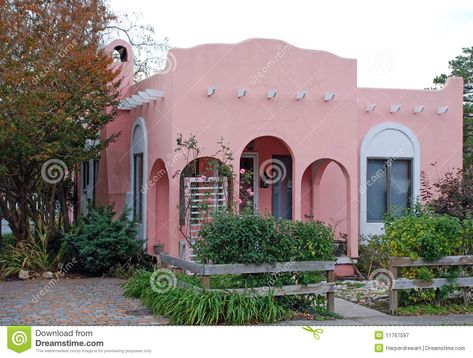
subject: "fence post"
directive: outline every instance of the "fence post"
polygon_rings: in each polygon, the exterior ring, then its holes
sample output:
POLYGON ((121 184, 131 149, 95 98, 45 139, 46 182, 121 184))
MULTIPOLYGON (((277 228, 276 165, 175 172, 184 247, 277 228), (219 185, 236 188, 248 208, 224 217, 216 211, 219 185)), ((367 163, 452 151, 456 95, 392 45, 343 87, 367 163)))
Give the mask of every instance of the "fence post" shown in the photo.
POLYGON ((205 290, 209 290, 210 288, 210 276, 202 276, 200 277, 202 288, 205 290))
MULTIPOLYGON (((398 290, 393 289, 391 288, 389 292, 389 309, 391 314, 396 314, 398 307, 398 302, 399 294, 398 290)), ((389 269, 393 276, 394 282, 397 279, 398 275, 398 269, 395 265, 392 258, 390 258, 389 269)))
MULTIPOLYGON (((334 301, 334 292, 327 292, 327 308, 329 312, 335 312, 334 301)), ((327 276, 327 283, 331 283, 335 282, 335 275, 333 270, 326 272, 327 276)))

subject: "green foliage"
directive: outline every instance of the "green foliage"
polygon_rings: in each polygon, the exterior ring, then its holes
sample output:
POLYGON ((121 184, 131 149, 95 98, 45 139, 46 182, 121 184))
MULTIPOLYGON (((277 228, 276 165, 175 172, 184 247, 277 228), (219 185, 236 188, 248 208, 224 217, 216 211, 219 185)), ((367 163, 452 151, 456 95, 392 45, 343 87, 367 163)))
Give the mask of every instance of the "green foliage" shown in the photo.
POLYGON ((256 264, 267 263, 296 261, 327 260, 332 259, 332 252, 333 232, 332 228, 319 222, 295 222, 287 220, 276 220, 270 216, 262 217, 256 213, 247 213, 239 215, 228 212, 217 212, 210 223, 205 224, 200 232, 201 239, 195 244, 194 251, 199 261, 205 263, 223 264, 236 263, 252 263, 256 264))
POLYGON ((6 234, 2 234, 1 238, 0 239, 0 254, 4 253, 5 251, 9 249, 9 247, 14 245, 15 243, 15 239, 12 233, 8 233, 6 234))
POLYGON ((82 272, 94 275, 106 273, 115 265, 126 264, 130 258, 138 254, 140 248, 140 244, 136 239, 136 230, 135 223, 128 219, 125 212, 120 215, 117 219, 114 219, 115 214, 111 208, 104 208, 90 209, 89 213, 86 217, 80 218, 76 226, 65 236, 64 245, 64 253, 67 259, 75 258, 78 262, 76 269, 81 270, 82 272))
POLYGON ((398 308, 398 315, 402 316, 421 315, 433 315, 456 314, 464 314, 473 313, 473 305, 450 304, 446 306, 439 306, 431 304, 419 304, 403 307, 398 308))
POLYGON ((124 263, 120 263, 116 264, 109 269, 109 275, 115 277, 127 279, 133 276, 137 270, 151 270, 155 267, 156 263, 156 259, 154 257, 147 254, 145 249, 141 248, 136 255, 132 256, 124 263))
MULTIPOLYGON (((386 240, 389 256, 400 257, 406 256, 415 259, 421 257, 429 261, 434 261, 449 255, 462 255, 471 251, 471 241, 473 225, 470 220, 460 220, 459 218, 443 214, 434 213, 425 207, 417 206, 413 211, 400 218, 389 218, 385 224, 386 240)), ((402 268, 399 274, 403 277, 428 281, 442 277, 449 279, 449 284, 437 292, 433 289, 414 289, 401 291, 401 305, 434 304, 446 304, 450 293, 455 289, 455 280, 458 276, 457 268, 436 266, 434 267, 416 267, 402 268)))
MULTIPOLYGON (((246 263, 260 264, 264 263, 332 260, 332 245, 334 234, 332 228, 320 222, 295 222, 288 220, 276 220, 270 216, 262 216, 254 212, 246 211, 240 215, 228 212, 217 212, 210 222, 204 225, 200 233, 201 239, 196 242, 193 250, 199 262, 219 264, 246 263)), ((240 279, 243 287, 272 286, 278 287, 283 285, 312 283, 321 281, 320 274, 309 272, 286 272, 270 274, 253 274, 241 275, 240 279)))
POLYGON ((473 219, 465 219, 462 223, 462 243, 463 247, 461 251, 466 255, 473 255, 473 219))
POLYGON ((371 235, 366 237, 361 237, 359 245, 359 257, 357 262, 357 266, 360 272, 366 276, 364 277, 369 277, 372 271, 381 268, 387 269, 389 265, 389 251, 388 246, 385 235, 371 235))
POLYGON ((51 271, 55 271, 59 269, 62 258, 62 252, 60 249, 56 254, 48 250, 48 238, 46 233, 40 230, 37 230, 37 236, 31 236, 26 240, 20 242, 16 246, 12 244, 4 248, 4 252, 0 252, 0 276, 2 278, 18 274, 20 270, 24 270, 38 272, 51 271))
POLYGON ((459 219, 446 215, 440 215, 432 213, 422 208, 418 208, 420 209, 399 218, 390 218, 385 224, 386 239, 388 243, 389 255, 397 257, 407 256, 413 258, 423 257, 429 261, 438 260, 441 256, 460 254, 463 245, 462 234, 462 226, 459 219))
MULTIPOLYGON (((157 292, 153 291, 150 284, 152 272, 138 271, 125 285, 125 296, 141 299, 144 305, 156 314, 170 317, 173 324, 191 325, 234 324, 238 325, 254 323, 272 323, 289 316, 290 312, 276 301, 273 296, 254 296, 233 294, 224 292, 198 292, 191 289, 171 288, 157 292)), ((189 276, 182 274, 177 278, 186 281, 189 276)))

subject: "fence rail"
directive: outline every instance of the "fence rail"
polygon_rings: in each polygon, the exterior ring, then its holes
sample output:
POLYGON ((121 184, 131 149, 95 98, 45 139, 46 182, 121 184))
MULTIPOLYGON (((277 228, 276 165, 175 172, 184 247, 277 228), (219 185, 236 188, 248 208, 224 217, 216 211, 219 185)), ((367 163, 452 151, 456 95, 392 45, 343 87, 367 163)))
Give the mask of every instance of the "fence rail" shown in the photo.
MULTIPOLYGON (((439 288, 451 284, 451 281, 445 278, 435 278, 431 280, 425 280, 398 278, 398 269, 404 267, 420 267, 443 266, 468 266, 473 265, 473 255, 467 256, 447 256, 435 261, 427 261, 423 258, 416 259, 414 260, 408 257, 390 257, 389 270, 393 275, 393 281, 389 296, 389 305, 391 314, 395 314, 398 310, 399 298, 399 291, 405 289, 412 289, 439 288)), ((459 287, 473 287, 473 277, 463 277, 455 279, 455 285, 459 287)))
POLYGON ((270 292, 275 296, 297 295, 310 294, 326 294, 327 298, 327 308, 330 312, 334 312, 334 284, 335 278, 334 271, 336 262, 328 261, 282 262, 273 264, 265 263, 260 265, 254 264, 201 264, 185 260, 161 253, 160 258, 162 264, 174 266, 191 272, 199 276, 202 284, 202 288, 194 286, 181 282, 178 284, 182 287, 188 287, 201 292, 206 290, 255 295, 266 295, 270 292), (210 277, 215 275, 238 274, 267 273, 281 273, 284 272, 326 272, 327 282, 304 285, 290 285, 279 287, 265 287, 249 288, 227 289, 211 289, 211 282, 210 277))

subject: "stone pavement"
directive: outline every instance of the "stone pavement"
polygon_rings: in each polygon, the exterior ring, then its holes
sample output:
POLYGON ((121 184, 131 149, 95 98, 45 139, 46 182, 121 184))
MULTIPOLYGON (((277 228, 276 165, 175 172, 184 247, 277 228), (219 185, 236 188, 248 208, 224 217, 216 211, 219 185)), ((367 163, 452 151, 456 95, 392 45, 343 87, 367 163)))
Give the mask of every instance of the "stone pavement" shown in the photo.
POLYGON ((279 323, 279 325, 307 325, 328 326, 332 325, 337 326, 383 325, 401 325, 399 326, 413 325, 473 325, 473 314, 455 314, 436 316, 431 316, 427 315, 423 316, 392 316, 339 298, 335 298, 335 311, 345 318, 341 319, 324 321, 314 321, 308 320, 288 321, 279 323))
MULTIPOLYGON (((60 279, 54 284, 48 280, 35 280, 0 282, 0 325, 130 325, 163 325, 168 324, 168 320, 162 317, 154 316, 136 300, 124 297, 121 285, 126 281, 116 278, 89 278, 85 279, 60 279), (41 289, 45 294, 41 296, 41 289)), ((278 325, 415 325, 473 325, 473 314, 458 314, 454 315, 402 317, 391 316, 339 298, 335 298, 335 304, 336 312, 345 318, 336 320, 322 321, 301 320, 280 322, 278 325)))
POLYGON ((129 325, 158 325, 167 324, 167 320, 154 316, 140 304, 139 300, 124 297, 121 285, 126 281, 114 278, 61 279, 54 282, 54 280, 35 280, 0 282, 0 325, 129 325), (45 294, 41 296, 41 289, 45 294))

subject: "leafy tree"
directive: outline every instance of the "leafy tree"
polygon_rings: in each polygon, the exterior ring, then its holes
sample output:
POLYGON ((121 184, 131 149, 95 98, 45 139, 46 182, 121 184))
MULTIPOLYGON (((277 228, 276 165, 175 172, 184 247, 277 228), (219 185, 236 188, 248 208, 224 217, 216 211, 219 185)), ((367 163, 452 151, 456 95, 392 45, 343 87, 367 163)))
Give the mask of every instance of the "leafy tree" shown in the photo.
POLYGON ((116 117, 120 82, 118 71, 111 66, 113 60, 102 51, 102 33, 114 18, 102 0, 0 0, 0 41, 2 48, 0 56, 0 208, 18 242, 31 234, 31 223, 43 223, 50 233, 68 222, 67 200, 71 192, 71 174, 80 162, 98 157, 100 153, 118 134, 103 137, 100 130, 116 117), (52 167, 44 166, 51 163, 57 165, 52 167))
POLYGON ((462 54, 459 55, 449 62, 449 67, 451 71, 450 75, 442 74, 434 78, 434 83, 438 85, 444 85, 449 77, 454 76, 462 77, 464 80, 464 166, 467 167, 473 165, 473 47, 463 48, 462 54))

